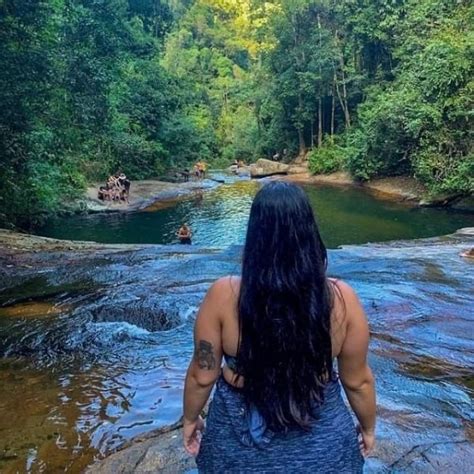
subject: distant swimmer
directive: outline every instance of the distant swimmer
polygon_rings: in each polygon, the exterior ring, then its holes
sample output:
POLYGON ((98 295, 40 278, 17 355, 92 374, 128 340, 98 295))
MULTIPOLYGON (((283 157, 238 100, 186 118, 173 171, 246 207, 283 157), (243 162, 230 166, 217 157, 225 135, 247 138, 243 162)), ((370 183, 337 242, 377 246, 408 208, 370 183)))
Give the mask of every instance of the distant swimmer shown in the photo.
POLYGON ((191 244, 192 232, 188 224, 189 223, 184 223, 176 234, 181 244, 191 244))

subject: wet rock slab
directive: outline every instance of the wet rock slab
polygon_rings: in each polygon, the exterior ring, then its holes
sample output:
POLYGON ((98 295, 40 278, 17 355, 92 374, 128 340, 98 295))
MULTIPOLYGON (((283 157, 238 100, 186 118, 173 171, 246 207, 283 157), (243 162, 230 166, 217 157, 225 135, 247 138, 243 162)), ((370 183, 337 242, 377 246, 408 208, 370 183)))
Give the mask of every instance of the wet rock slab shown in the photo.
MULTIPOLYGON (((166 421, 157 426, 169 425, 179 418, 181 392, 186 362, 191 354, 192 321, 199 302, 211 282, 222 275, 239 272, 240 247, 215 252, 196 247, 99 245, 93 243, 67 242, 0 232, 0 303, 3 313, 0 329, 0 352, 5 357, 17 357, 35 369, 36 365, 56 368, 67 362, 102 365, 101 382, 107 387, 110 375, 119 366, 117 387, 125 393, 122 409, 100 389, 97 393, 104 410, 110 410, 114 417, 104 430, 108 446, 96 456, 110 455, 91 467, 89 472, 185 472, 193 467, 193 460, 183 453, 179 428, 154 431, 152 410, 143 413, 134 407, 135 397, 143 393, 145 408, 153 400, 163 398, 158 412, 166 421), (133 426, 137 418, 142 422, 138 437, 119 438, 120 428, 133 426), (49 316, 36 318, 38 312, 49 316)), ((347 247, 330 252, 330 273, 355 287, 367 311, 372 333, 370 360, 377 382, 379 424, 377 449, 367 464, 367 472, 468 472, 467 466, 474 466, 472 400, 474 392, 473 376, 474 358, 472 337, 474 297, 474 262, 459 255, 474 244, 473 230, 465 230, 453 236, 433 239, 347 247)), ((87 376, 79 390, 80 398, 89 388, 87 376)), ((83 416, 72 397, 75 417, 83 416)), ((85 410, 93 411, 95 404, 87 405, 81 398, 85 410)), ((79 422, 71 415, 73 431, 79 422)), ((71 444, 71 459, 75 454, 75 445, 71 444)))
POLYGON ((166 474, 185 473, 197 468, 193 458, 185 453, 182 443, 182 429, 172 429, 172 430, 155 435, 136 443, 125 449, 113 454, 103 461, 94 465, 86 471, 86 474, 132 474, 137 473, 144 474, 160 472, 166 474))
MULTIPOLYGON (((182 429, 176 429, 166 433, 157 435, 136 443, 129 447, 113 454, 104 460, 95 464, 87 470, 85 474, 128 474, 163 473, 172 474, 197 472, 194 459, 186 453, 182 445, 182 429)), ((424 473, 463 473, 473 465, 474 457, 474 448, 468 440, 420 444, 409 448, 403 454, 388 465, 380 460, 390 456, 393 446, 386 442, 379 443, 374 455, 366 460, 365 473, 388 473, 401 472, 424 473)))
POLYGON ((85 209, 90 212, 127 212, 145 209, 154 204, 159 203, 173 203, 177 200, 195 193, 215 188, 218 184, 217 180, 206 179, 204 180, 191 180, 187 182, 177 183, 172 183, 155 180, 145 180, 132 182, 129 199, 129 203, 121 202, 105 202, 97 198, 97 191, 100 185, 98 184, 87 189, 84 202, 85 209))

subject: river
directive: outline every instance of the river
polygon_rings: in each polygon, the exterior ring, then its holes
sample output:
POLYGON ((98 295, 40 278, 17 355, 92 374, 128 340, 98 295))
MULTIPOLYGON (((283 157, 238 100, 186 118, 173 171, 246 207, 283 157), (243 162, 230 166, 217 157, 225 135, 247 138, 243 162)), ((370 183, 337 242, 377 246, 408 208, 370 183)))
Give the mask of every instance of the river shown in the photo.
MULTIPOLYGON (((27 249, 16 243, 5 245, 0 252, 0 472, 81 472, 85 467, 137 435, 176 421, 180 415, 184 373, 192 351, 192 329, 195 312, 209 283, 223 275, 238 272, 241 247, 231 242, 242 242, 248 208, 256 185, 248 182, 223 187, 203 197, 200 205, 191 200, 181 202, 173 209, 126 215, 77 217, 56 231, 78 239, 103 240, 75 222, 93 222, 92 229, 102 228, 107 223, 127 221, 134 224, 101 234, 104 240, 134 242, 139 220, 163 220, 158 234, 149 236, 157 221, 138 232, 145 241, 173 240, 173 231, 178 223, 187 219, 195 229, 195 243, 208 242, 213 249, 200 245, 110 246, 64 246, 34 241, 27 249), (240 215, 222 226, 215 215, 222 216, 240 215), (245 196, 236 201, 228 197, 234 193, 245 196), (120 239, 121 229, 128 229, 120 239)), ((378 382, 379 449, 369 465, 372 472, 428 472, 432 464, 425 460, 449 457, 472 460, 473 417, 472 408, 474 356, 472 350, 473 262, 459 257, 460 251, 474 244, 472 237, 350 246, 330 251, 330 274, 346 280, 358 290, 372 324, 371 361, 378 382)), ((342 243, 426 236, 464 225, 468 216, 433 210, 417 210, 387 202, 377 202, 356 190, 310 189, 309 192, 332 248, 342 243), (352 211, 340 209, 331 202, 346 199, 352 211), (377 215, 371 216, 369 206, 381 206, 377 215)))
MULTIPOLYGON (((40 235, 62 239, 81 240, 92 240, 105 243, 137 243, 168 244, 176 242, 175 232, 184 222, 188 222, 193 230, 193 242, 200 246, 224 248, 232 244, 241 244, 244 240, 247 221, 252 200, 261 183, 254 181, 244 180, 229 183, 211 191, 177 202, 172 202, 166 207, 159 203, 143 212, 82 215, 51 220, 36 232, 40 235)), ((329 248, 334 248, 343 244, 356 244, 392 240, 422 238, 452 233, 460 228, 474 225, 474 214, 450 211, 445 209, 417 208, 409 204, 377 199, 362 189, 352 187, 316 186, 304 186, 321 226, 324 239, 329 248)))

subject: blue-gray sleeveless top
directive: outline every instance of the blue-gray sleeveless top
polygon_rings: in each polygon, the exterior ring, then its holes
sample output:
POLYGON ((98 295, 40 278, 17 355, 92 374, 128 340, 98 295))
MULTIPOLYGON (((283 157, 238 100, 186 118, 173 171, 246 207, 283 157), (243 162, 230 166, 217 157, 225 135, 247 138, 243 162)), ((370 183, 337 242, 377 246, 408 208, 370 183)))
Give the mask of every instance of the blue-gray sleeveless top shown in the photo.
POLYGON ((283 433, 275 433, 267 428, 265 421, 256 408, 247 404, 241 391, 230 385, 221 377, 218 382, 210 407, 199 454, 196 461, 200 473, 317 473, 362 473, 364 460, 360 452, 355 426, 341 395, 340 385, 337 377, 333 377, 325 387, 325 401, 314 409, 315 423, 309 431, 293 430, 283 433))

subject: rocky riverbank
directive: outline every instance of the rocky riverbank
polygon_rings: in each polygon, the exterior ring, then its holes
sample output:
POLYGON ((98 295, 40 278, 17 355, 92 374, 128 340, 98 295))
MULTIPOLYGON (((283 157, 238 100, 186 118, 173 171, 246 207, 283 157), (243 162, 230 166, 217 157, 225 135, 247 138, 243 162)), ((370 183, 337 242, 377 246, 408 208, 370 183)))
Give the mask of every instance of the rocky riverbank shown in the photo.
POLYGON ((426 193, 426 188, 414 179, 407 177, 393 177, 376 179, 362 184, 357 182, 346 172, 337 172, 325 175, 313 175, 308 172, 302 173, 289 174, 285 178, 286 180, 303 184, 327 184, 339 186, 355 186, 363 188, 380 199, 385 199, 399 201, 406 201, 419 204, 422 203, 423 197, 426 193))
POLYGON ((307 162, 286 164, 265 159, 260 159, 254 164, 250 166, 250 177, 289 181, 302 184, 326 184, 340 186, 356 186, 364 189, 381 199, 396 201, 404 201, 421 206, 436 206, 441 207, 446 206, 465 211, 474 211, 474 196, 439 196, 434 198, 430 197, 427 188, 415 179, 407 176, 397 176, 375 179, 362 183, 355 181, 348 172, 341 171, 328 174, 313 175, 309 171, 307 162))
MULTIPOLYGON (((210 282, 221 275, 238 272, 240 247, 216 252, 197 247, 142 245, 101 245, 93 243, 61 241, 0 231, 0 379, 3 385, 0 394, 0 472, 17 472, 27 461, 55 473, 67 469, 78 473, 95 458, 107 457, 91 467, 89 473, 186 472, 194 463, 181 449, 181 434, 175 421, 179 418, 183 378, 187 361, 192 352, 192 323, 196 308, 210 282), (29 403, 16 404, 16 393, 23 393, 29 403), (10 361, 16 361, 22 367, 21 374, 10 361)), ((465 472, 465 467, 474 464, 472 408, 472 354, 473 260, 459 255, 474 245, 474 230, 465 230, 448 237, 347 247, 329 252, 330 274, 348 281, 356 288, 369 316, 372 334, 370 360, 378 383, 378 447, 369 462, 367 472, 465 472)))
POLYGON ((80 207, 88 212, 128 212, 146 209, 159 203, 164 207, 172 205, 178 200, 185 198, 191 195, 207 191, 215 188, 220 184, 219 180, 211 179, 205 179, 203 180, 191 180, 187 182, 173 183, 156 180, 151 180, 133 181, 130 190, 129 202, 112 202, 99 200, 97 196, 97 192, 99 185, 92 185, 87 188, 84 198, 80 203, 80 207))
POLYGON ((474 211, 474 197, 460 197, 453 199, 448 196, 431 199, 427 198, 427 191, 425 187, 413 178, 404 176, 375 179, 365 183, 358 183, 346 172, 338 172, 321 175, 314 175, 309 172, 307 163, 299 164, 286 164, 264 159, 260 159, 254 164, 236 170, 229 169, 230 176, 219 175, 217 179, 213 178, 200 181, 192 180, 188 182, 173 183, 156 180, 133 181, 128 203, 122 202, 118 203, 101 201, 97 197, 98 184, 89 186, 82 200, 78 201, 73 207, 88 212, 128 212, 142 210, 157 210, 172 206, 178 201, 187 197, 211 190, 230 179, 246 179, 250 177, 256 179, 262 179, 283 180, 303 184, 320 184, 340 186, 354 186, 363 188, 378 198, 396 201, 405 201, 414 205, 427 206, 448 206, 464 211, 474 211))
MULTIPOLYGON (((414 179, 407 177, 393 177, 377 179, 364 183, 359 183, 354 180, 348 172, 341 171, 328 174, 315 175, 309 172, 307 163, 299 164, 285 165, 284 171, 280 166, 275 166, 275 173, 271 174, 271 179, 288 181, 303 184, 322 184, 340 186, 354 186, 361 187, 379 198, 400 201, 407 201, 415 203, 421 203, 426 193, 426 188, 414 179)), ((269 160, 258 160, 269 162, 264 169, 269 174, 272 168, 269 160)))

